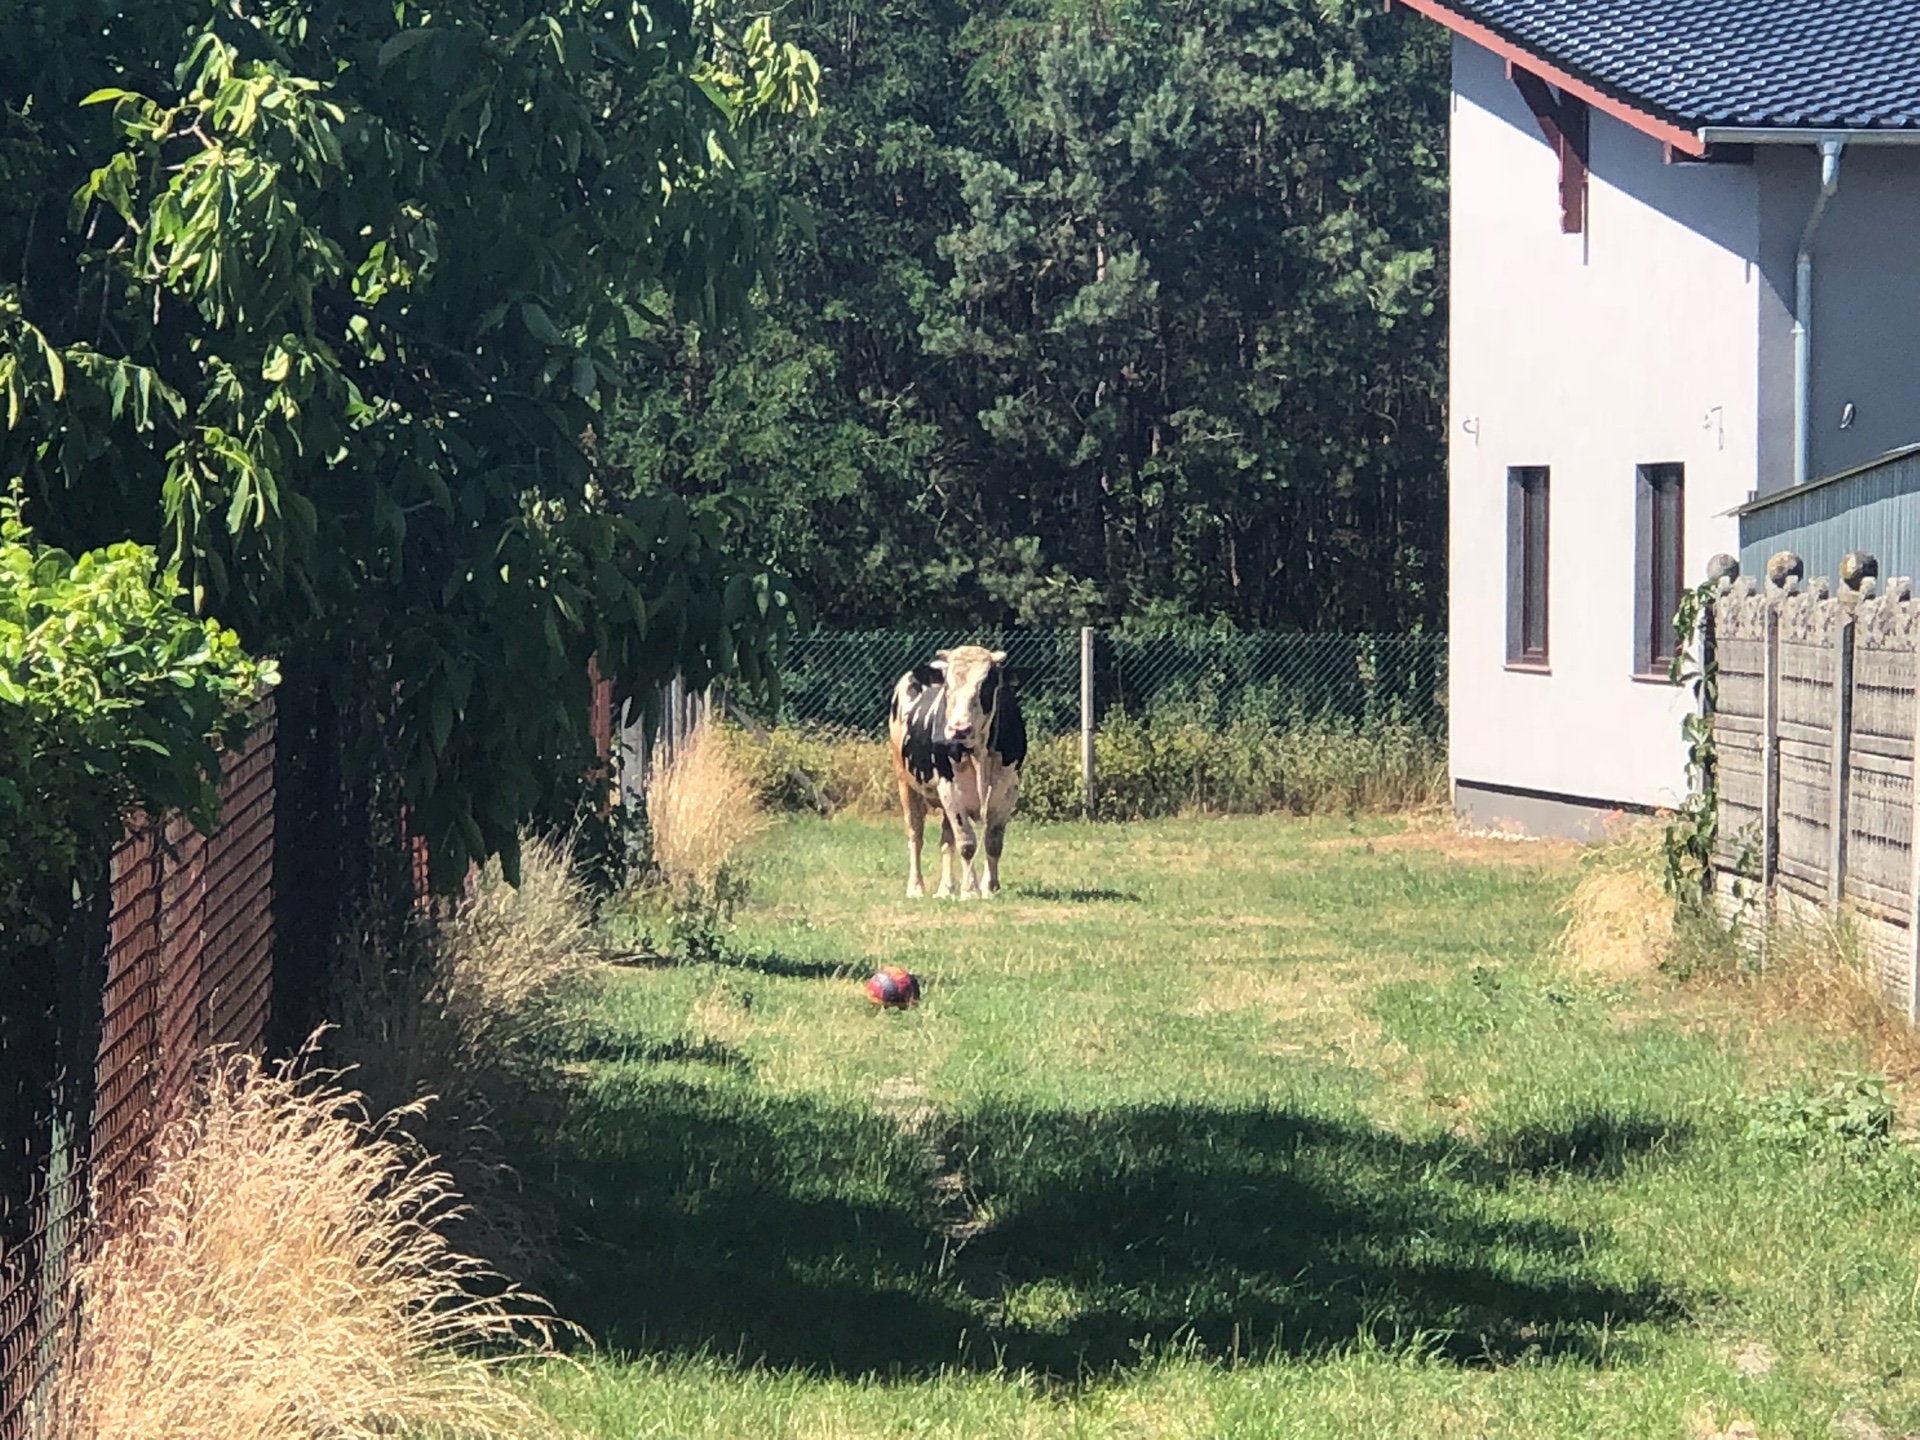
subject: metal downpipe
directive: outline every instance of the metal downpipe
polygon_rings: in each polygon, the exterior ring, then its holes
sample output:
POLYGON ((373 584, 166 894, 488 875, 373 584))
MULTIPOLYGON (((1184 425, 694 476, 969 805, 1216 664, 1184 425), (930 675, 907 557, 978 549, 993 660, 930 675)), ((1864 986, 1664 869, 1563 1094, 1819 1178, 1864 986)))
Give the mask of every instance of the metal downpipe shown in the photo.
POLYGON ((1812 247, 1816 233, 1839 184, 1843 141, 1831 138, 1821 140, 1819 150, 1821 161, 1820 190, 1802 235, 1796 258, 1795 282, 1794 355, 1794 486, 1804 485, 1809 478, 1812 296, 1813 268, 1812 247))

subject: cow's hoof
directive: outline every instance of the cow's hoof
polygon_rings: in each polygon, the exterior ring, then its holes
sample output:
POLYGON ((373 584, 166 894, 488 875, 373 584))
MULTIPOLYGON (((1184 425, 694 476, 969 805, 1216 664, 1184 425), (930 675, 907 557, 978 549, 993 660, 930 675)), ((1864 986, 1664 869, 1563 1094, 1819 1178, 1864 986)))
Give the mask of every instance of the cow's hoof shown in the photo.
POLYGON ((925 888, 923 883, 911 883, 907 886, 906 893, 907 898, 917 900, 925 897, 925 888))
POLYGON ((936 892, 937 898, 944 899, 949 899, 954 898, 957 892, 952 886, 943 886, 936 892))

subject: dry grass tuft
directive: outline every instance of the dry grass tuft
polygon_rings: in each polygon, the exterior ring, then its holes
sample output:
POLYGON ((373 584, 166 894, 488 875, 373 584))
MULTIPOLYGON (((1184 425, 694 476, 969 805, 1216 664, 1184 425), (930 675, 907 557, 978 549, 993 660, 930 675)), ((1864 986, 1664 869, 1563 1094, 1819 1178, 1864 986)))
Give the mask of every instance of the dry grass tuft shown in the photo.
POLYGON ((1832 1038, 1861 1040, 1872 1057, 1872 1066, 1905 1088, 1920 1082, 1920 1039, 1902 1014, 1884 1002, 1877 990, 1859 929, 1849 917, 1800 903, 1777 913, 1767 931, 1765 970, 1760 975, 1744 977, 1748 1004, 1756 1023, 1763 1028, 1783 1022, 1797 1022, 1832 1038))
POLYGON ((1660 830, 1651 824, 1623 829, 1582 857, 1582 877, 1564 906, 1567 924, 1555 947, 1560 958, 1574 968, 1615 979, 1643 976, 1658 970, 1673 954, 1675 941, 1675 903, 1663 888, 1664 863, 1660 830))
POLYGON ((77 1273, 84 1319, 55 1378, 48 1440, 368 1440, 402 1434, 473 1439, 551 1434, 551 1427, 500 1377, 499 1360, 550 1352, 553 1329, 542 1308, 448 1245, 441 1228, 458 1207, 450 1182, 398 1136, 393 1119, 369 1125, 359 1095, 299 1075, 294 1061, 272 1066, 241 1056, 218 1067, 193 1113, 163 1136, 152 1180, 125 1229, 109 1237, 77 1273))
POLYGON ((697 888, 708 891, 740 850, 766 832, 771 822, 752 781, 735 761, 726 742, 710 722, 703 722, 669 762, 657 762, 649 775, 646 804, 654 861, 674 894, 683 895, 697 888))
POLYGON ((361 945, 339 955, 331 1012, 339 1023, 327 1045, 381 1112, 412 1106, 427 1096, 437 1097, 431 1108, 411 1111, 408 1128, 455 1173, 462 1189, 478 1202, 457 1227, 461 1242, 518 1273, 545 1260, 547 1225, 522 1209, 520 1193, 491 1129, 496 1109, 525 1098, 522 1068, 560 1025, 564 1000, 584 986, 602 962, 590 900, 565 841, 522 836, 519 886, 508 885, 497 859, 477 874, 471 889, 411 956, 391 956, 361 945))
POLYGON ((481 873, 469 894, 440 927, 435 944, 435 999, 470 1057, 497 1055, 504 1047, 524 1042, 546 1020, 546 1002, 584 979, 598 964, 599 948, 593 933, 593 904, 566 842, 546 838, 522 837, 519 886, 507 884, 497 858, 481 873))
POLYGON ((336 978, 335 1013, 341 1023, 332 1049, 356 1066, 359 1081, 382 1107, 404 1106, 431 1092, 458 1103, 467 1091, 485 1088, 486 1078, 507 1067, 554 1023, 556 1002, 592 975, 600 963, 591 902, 565 841, 522 836, 519 886, 509 885, 496 858, 479 872, 467 894, 425 941, 424 955, 412 966, 370 951, 346 957, 336 978))

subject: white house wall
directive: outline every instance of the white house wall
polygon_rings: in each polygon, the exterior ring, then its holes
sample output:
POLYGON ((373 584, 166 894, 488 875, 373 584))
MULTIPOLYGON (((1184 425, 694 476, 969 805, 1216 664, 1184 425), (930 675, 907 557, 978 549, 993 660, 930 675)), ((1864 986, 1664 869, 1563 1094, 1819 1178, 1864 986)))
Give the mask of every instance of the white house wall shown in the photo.
POLYGON ((1667 165, 1660 145, 1595 110, 1591 123, 1587 233, 1561 234, 1557 162, 1498 57, 1456 38, 1451 153, 1451 756, 1454 779, 1477 819, 1499 821, 1500 793, 1513 793, 1516 814, 1530 796, 1651 807, 1674 805, 1685 789, 1679 729, 1689 698, 1680 688, 1634 680, 1635 467, 1676 460, 1686 466, 1686 572, 1698 578, 1713 553, 1737 549, 1735 522, 1724 514, 1756 487, 1759 203, 1751 166, 1667 165), (1507 467, 1522 465, 1550 466, 1549 675, 1506 668, 1507 467))

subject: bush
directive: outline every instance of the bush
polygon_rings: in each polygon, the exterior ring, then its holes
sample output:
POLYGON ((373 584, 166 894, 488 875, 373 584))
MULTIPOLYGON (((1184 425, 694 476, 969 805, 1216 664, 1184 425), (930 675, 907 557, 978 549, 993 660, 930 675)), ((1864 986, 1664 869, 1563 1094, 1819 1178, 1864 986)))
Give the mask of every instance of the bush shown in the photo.
POLYGON ((243 1056, 217 1070, 195 1112, 171 1128, 161 1142, 152 1180, 133 1211, 138 1223, 111 1235, 76 1274, 83 1318, 78 1335, 69 1335, 52 1388, 49 1440, 356 1440, 395 1435, 531 1436, 548 1428, 478 1351, 522 1356, 551 1348, 544 1312, 448 1245, 440 1229, 457 1204, 450 1182, 383 1124, 368 1125, 358 1096, 243 1056))
POLYGON ((161 567, 153 550, 128 542, 75 557, 39 543, 23 519, 18 485, 0 500, 0 963, 25 948, 45 944, 64 924, 76 884, 103 862, 128 809, 181 810, 205 830, 215 820, 221 767, 217 745, 245 731, 244 706, 279 678, 272 663, 249 660, 232 631, 186 613, 175 574, 161 567))
POLYGON ((733 728, 723 729, 731 755, 766 810, 781 813, 856 814, 876 818, 897 813, 899 797, 885 744, 862 736, 810 730, 783 728, 757 736, 733 728))
MULTIPOLYGON (((1122 716, 1110 720, 1098 734, 1096 768, 1100 817, 1107 819, 1146 819, 1194 810, 1224 813, 1402 811, 1436 804, 1446 795, 1445 744, 1413 725, 1298 722, 1280 729, 1247 720, 1221 730, 1165 716, 1141 721, 1122 716)), ((762 741, 735 733, 731 744, 764 804, 770 809, 881 815, 897 814, 897 795, 885 742, 781 730, 762 741)), ((1023 771, 1019 817, 1043 821, 1079 818, 1082 806, 1078 735, 1035 738, 1023 771)))

